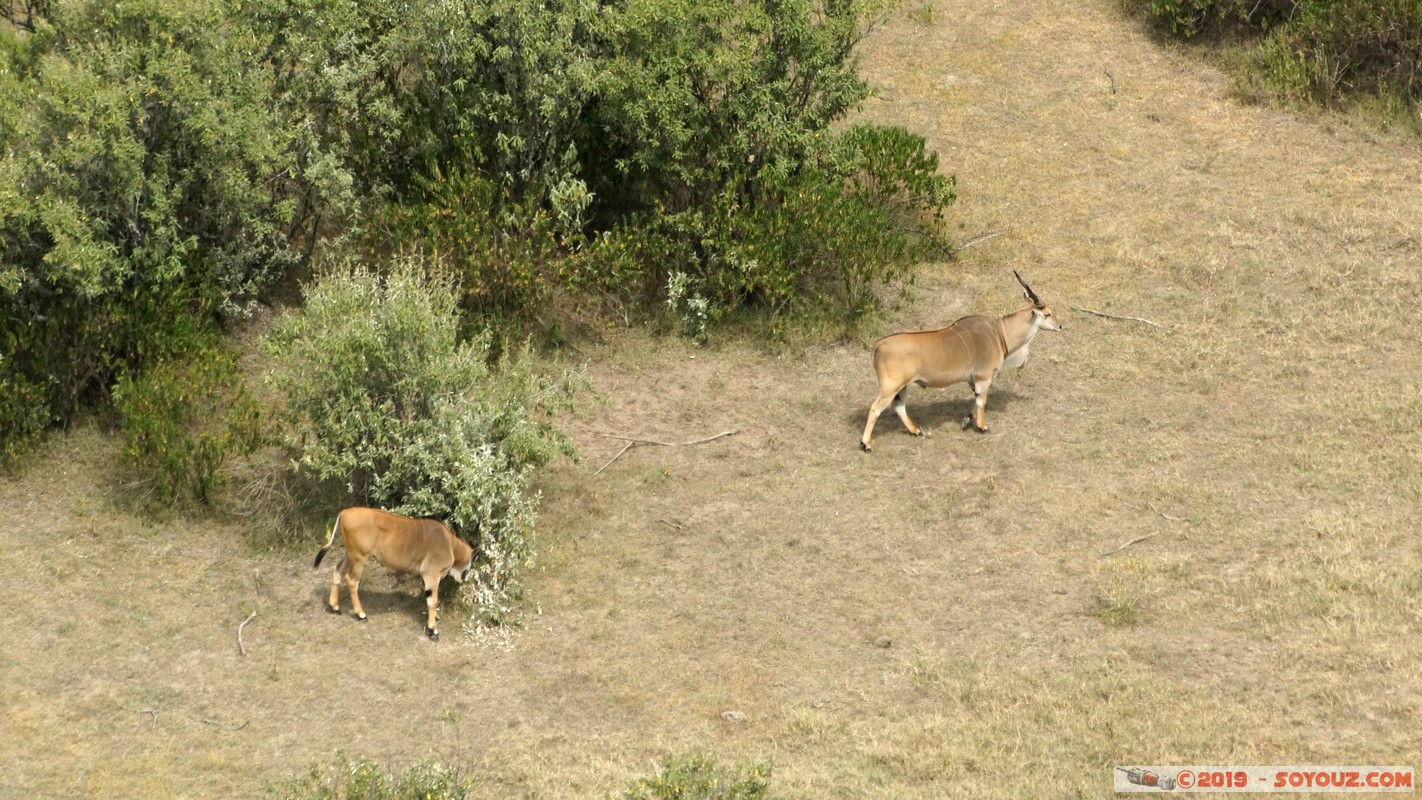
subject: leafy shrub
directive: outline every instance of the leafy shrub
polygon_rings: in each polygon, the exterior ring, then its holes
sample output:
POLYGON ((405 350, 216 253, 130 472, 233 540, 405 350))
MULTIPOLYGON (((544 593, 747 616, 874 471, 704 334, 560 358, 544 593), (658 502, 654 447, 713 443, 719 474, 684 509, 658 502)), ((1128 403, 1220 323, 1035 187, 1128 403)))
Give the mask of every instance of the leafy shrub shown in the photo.
POLYGON ((489 336, 460 337, 454 281, 430 269, 422 257, 398 257, 387 274, 378 275, 360 267, 330 271, 306 287, 304 307, 279 319, 263 345, 280 363, 270 378, 285 396, 286 443, 297 453, 296 468, 318 479, 337 481, 346 499, 409 515, 441 517, 476 549, 477 570, 464 588, 486 613, 495 613, 519 571, 535 554, 528 537, 539 498, 528 489, 533 471, 561 453, 573 455, 570 441, 545 420, 550 413, 569 406, 579 380, 571 373, 550 381, 531 372, 525 362, 506 355, 496 367, 490 364, 489 336))
MULTIPOLYGON (((403 4, 380 0, 229 0, 230 14, 250 29, 268 75, 270 101, 292 130, 300 133, 290 145, 294 162, 292 195, 307 213, 302 216, 308 245, 324 231, 334 232, 339 240, 348 237, 347 225, 358 229, 367 208, 388 196, 394 176, 411 173, 411 153, 400 144, 413 138, 409 117, 397 100, 402 75, 406 75, 403 4)), ((416 14, 423 4, 407 9, 416 14)))
POLYGON ((1422 100, 1422 2, 1379 3, 1372 0, 1304 0, 1288 24, 1275 30, 1263 48, 1262 62, 1273 85, 1284 94, 1330 104, 1358 95, 1396 96, 1414 104, 1422 100))
POLYGON ((559 224, 551 212, 515 201, 505 188, 472 172, 456 171, 446 176, 438 171, 424 186, 421 196, 405 203, 389 205, 383 214, 375 243, 380 250, 397 244, 414 245, 452 269, 458 279, 462 304, 468 311, 487 319, 503 317, 526 321, 536 317, 560 282, 565 250, 558 234, 559 224))
MULTIPOLYGON (((0 463, 11 462, 28 449, 38 435, 51 421, 49 394, 43 382, 13 371, 9 362, 0 366, 0 442, 4 443, 0 451, 0 463)), ((0 352, 0 359, 5 359, 4 354, 0 352)))
POLYGON ((849 52, 882 6, 863 1, 819 4, 811 0, 631 0, 612 13, 605 28, 608 41, 607 74, 591 111, 595 127, 607 136, 593 161, 594 189, 617 209, 656 210, 672 215, 734 201, 752 202, 761 174, 787 174, 820 148, 829 124, 857 106, 869 93, 849 52))
POLYGON ((851 54, 858 39, 898 0, 635 0, 611 5, 590 0, 462 0, 413 4, 400 0, 31 0, 11 7, 0 33, 0 424, 0 445, 11 455, 45 427, 106 396, 117 375, 142 374, 147 360, 183 352, 190 320, 207 330, 304 266, 318 245, 340 254, 357 241, 382 254, 412 242, 452 269, 465 311, 517 324, 541 319, 555 293, 568 291, 580 308, 613 309, 625 317, 666 308, 692 336, 704 339, 717 321, 745 309, 779 322, 789 314, 856 320, 874 308, 876 287, 915 258, 953 194, 920 140, 901 131, 833 133, 830 129, 869 94, 851 54))
POLYGON ((554 0, 534 4, 519 0, 454 0, 438 3, 410 3, 400 0, 249 0, 240 11, 251 17, 258 40, 267 41, 279 102, 296 117, 310 148, 310 164, 322 164, 322 174, 349 181, 356 202, 421 194, 421 181, 452 164, 472 164, 504 188, 517 202, 558 205, 558 198, 577 191, 577 153, 574 141, 587 95, 598 74, 593 61, 593 36, 600 7, 589 0, 554 0))
POLYGON ((0 328, 0 386, 13 389, 0 400, 0 434, 9 457, 17 456, 40 432, 54 421, 68 419, 87 399, 107 397, 110 377, 133 371, 149 359, 178 356, 202 345, 211 317, 185 286, 151 284, 109 293, 90 299, 75 293, 34 291, 0 298, 0 314, 7 314, 9 324, 0 328))
POLYGON ((926 154, 923 140, 896 129, 856 127, 836 137, 829 127, 869 95, 851 55, 854 44, 887 6, 870 2, 818 4, 809 0, 782 2, 647 2, 622 5, 608 22, 608 76, 590 113, 605 139, 587 170, 593 191, 604 199, 599 213, 621 212, 609 236, 594 240, 589 261, 617 280, 606 289, 649 298, 660 296, 695 336, 704 336, 705 325, 744 307, 770 310, 773 319, 787 312, 854 321, 874 308, 872 288, 896 275, 915 254, 899 227, 930 231, 953 198, 951 178, 937 174, 937 159, 926 154), (628 241, 648 246, 629 250, 628 241))
MULTIPOLYGON (((415 5, 380 0, 359 6, 344 0, 301 0, 293 14, 278 0, 265 0, 256 25, 280 42, 277 75, 296 106, 324 109, 308 126, 372 190, 390 192, 370 241, 377 250, 412 241, 447 262, 459 276, 467 310, 522 321, 541 318, 554 291, 564 288, 651 310, 668 302, 697 337, 713 322, 743 307, 790 311, 809 290, 804 308, 828 308, 852 320, 871 307, 869 287, 905 265, 905 247, 863 251, 865 237, 820 246, 837 231, 821 227, 803 231, 823 258, 797 262, 763 256, 797 208, 801 188, 847 177, 833 165, 839 144, 829 127, 869 95, 851 56, 853 45, 894 0, 716 2, 644 0, 606 7, 583 0, 531 4, 508 0, 415 5), (309 79, 294 59, 309 49, 326 68, 309 79), (686 276, 686 305, 667 294, 676 272, 686 276), (880 255, 892 258, 883 272, 865 267, 880 255), (862 254, 840 274, 840 258, 862 254)), ((840 200, 819 191, 820 220, 853 221, 856 232, 888 219, 902 222, 888 191, 840 200)), ((951 185, 925 157, 922 140, 903 135, 896 141, 918 149, 899 165, 912 165, 948 188, 932 193, 942 206, 951 201, 951 185)))
POLYGON ((673 214, 637 216, 627 227, 592 240, 586 257, 595 267, 586 271, 618 283, 604 288, 650 298, 660 290, 668 308, 687 334, 704 341, 708 326, 745 306, 767 309, 773 314, 853 325, 878 309, 877 287, 902 276, 908 265, 944 245, 939 232, 944 208, 954 200, 954 179, 939 173, 937 157, 926 150, 923 139, 899 128, 855 125, 827 142, 822 153, 808 154, 802 166, 785 174, 762 175, 752 208, 730 203, 673 214))
POLYGON ((286 192, 293 163, 289 145, 298 135, 269 107, 266 72, 252 60, 250 32, 216 0, 77 1, 29 5, 28 29, 0 25, 0 319, 4 319, 4 384, 20 393, 0 408, 0 436, 11 450, 52 420, 66 418, 87 399, 103 398, 116 375, 135 369, 154 351, 174 351, 181 343, 165 339, 195 318, 206 326, 217 312, 238 312, 298 258, 286 239, 298 210, 286 192))
POLYGON ((576 210, 566 204, 585 193, 578 172, 577 138, 588 99, 599 78, 600 66, 595 59, 601 4, 592 0, 548 0, 536 4, 520 0, 463 0, 426 5, 411 30, 411 57, 422 65, 422 80, 416 82, 412 97, 416 127, 437 136, 424 151, 430 154, 423 173, 429 175, 438 164, 459 164, 474 153, 480 159, 483 173, 506 188, 516 203, 547 204, 557 215, 576 210), (439 40, 442 46, 431 49, 429 42, 439 40))
POLYGON ((1257 29, 1287 18, 1298 5, 1299 0, 1131 0, 1133 5, 1143 6, 1162 25, 1178 36, 1189 38, 1206 31, 1227 28, 1257 29))
POLYGON ((770 767, 759 764, 729 767, 721 766, 711 753, 697 753, 664 761, 655 775, 638 778, 630 783, 621 796, 622 800, 762 800, 769 796, 770 767))
MULTIPOLYGON (((457 767, 440 765, 431 761, 418 764, 399 774, 364 758, 352 761, 341 753, 333 770, 327 771, 315 766, 305 776, 289 779, 279 786, 267 786, 267 796, 276 800, 461 800, 473 790, 473 781, 460 775, 457 767)), ((770 768, 759 764, 727 767, 720 765, 711 753, 700 753, 663 761, 657 774, 632 780, 620 796, 621 800, 765 800, 769 795, 770 768)))
POLYGON ((1422 3, 1412 0, 1379 3, 1373 0, 1128 0, 1127 6, 1142 8, 1154 19, 1178 36, 1189 38, 1208 31, 1231 28, 1256 34, 1260 40, 1255 46, 1253 66, 1277 94, 1328 104, 1340 103, 1352 97, 1373 95, 1414 105, 1422 100, 1422 3))
MULTIPOLYGON (((671 276, 695 263, 698 254, 694 243, 658 226, 659 218, 654 212, 630 215, 619 223, 588 238, 584 247, 573 256, 563 284, 577 293, 605 298, 627 316, 628 307, 644 311, 670 299, 671 276)), ((681 293, 700 293, 688 281, 677 284, 681 293)), ((673 311, 678 304, 672 301, 673 311)))
POLYGON ((946 247, 939 233, 945 208, 955 200, 955 180, 938 172, 938 156, 927 150, 923 138, 899 128, 860 124, 851 127, 834 139, 829 150, 817 164, 768 192, 780 201, 774 212, 775 226, 758 236, 764 253, 775 253, 797 277, 795 295, 802 315, 816 313, 846 322, 860 321, 877 309, 876 287, 901 277, 908 265, 946 247))
POLYGON ((358 239, 378 253, 413 245, 444 261, 457 274, 466 311, 508 321, 510 330, 539 317, 581 235, 592 197, 581 178, 576 138, 584 125, 583 110, 597 79, 595 35, 600 14, 598 3, 581 0, 536 3, 508 0, 408 4, 402 0, 258 0, 252 6, 255 28, 273 43, 270 50, 279 101, 307 132, 306 179, 318 196, 333 194, 324 184, 343 184, 349 200, 336 224, 349 224, 346 239, 358 239))
POLYGON ((463 800, 473 788, 472 781, 460 776, 457 768, 429 762, 418 764, 397 775, 390 770, 364 758, 352 762, 343 754, 338 757, 337 766, 328 773, 314 766, 307 775, 288 780, 279 786, 268 786, 267 797, 279 800, 410 800, 463 800))
POLYGON ((125 442, 124 455, 143 479, 151 484, 158 500, 165 502, 184 500, 209 501, 213 491, 224 481, 223 464, 234 455, 251 455, 263 442, 263 417, 257 402, 245 391, 236 354, 210 345, 184 357, 155 359, 140 376, 122 375, 114 389, 115 404, 121 415, 125 442))

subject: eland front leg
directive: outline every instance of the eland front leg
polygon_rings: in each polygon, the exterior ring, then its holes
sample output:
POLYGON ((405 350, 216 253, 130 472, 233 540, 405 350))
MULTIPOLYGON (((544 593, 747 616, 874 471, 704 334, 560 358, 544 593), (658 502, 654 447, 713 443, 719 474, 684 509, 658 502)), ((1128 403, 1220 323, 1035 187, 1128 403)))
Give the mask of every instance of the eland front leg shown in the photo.
POLYGON ((977 378, 969 382, 974 395, 974 403, 969 417, 965 422, 963 427, 973 426, 978 432, 986 434, 990 432, 985 417, 985 406, 992 381, 992 376, 977 378))
POLYGON ((432 641, 439 641, 439 635, 437 629, 437 617, 438 589, 443 573, 438 571, 432 575, 427 573, 422 576, 424 583, 424 594, 427 606, 427 623, 425 633, 432 641))

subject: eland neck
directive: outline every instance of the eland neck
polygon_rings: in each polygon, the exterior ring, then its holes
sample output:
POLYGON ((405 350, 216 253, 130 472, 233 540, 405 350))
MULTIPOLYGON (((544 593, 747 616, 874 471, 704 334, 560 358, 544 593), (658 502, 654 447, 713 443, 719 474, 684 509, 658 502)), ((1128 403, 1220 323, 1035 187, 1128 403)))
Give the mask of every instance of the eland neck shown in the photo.
POLYGON ((1012 353, 1028 345, 1039 330, 1041 317, 1033 313, 1034 306, 1028 305, 1016 311, 1003 316, 999 320, 1007 353, 1012 353))

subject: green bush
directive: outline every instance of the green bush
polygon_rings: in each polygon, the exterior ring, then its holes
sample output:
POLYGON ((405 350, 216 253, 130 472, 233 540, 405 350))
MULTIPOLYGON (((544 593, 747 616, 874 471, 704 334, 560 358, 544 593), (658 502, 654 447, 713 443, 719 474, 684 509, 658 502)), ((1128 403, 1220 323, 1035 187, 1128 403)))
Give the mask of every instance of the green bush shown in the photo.
POLYGON ((1283 96, 1326 104, 1344 103, 1354 98, 1375 96, 1414 109, 1422 99, 1422 1, 1379 2, 1368 0, 1127 0, 1127 7, 1142 9, 1171 33, 1186 38, 1213 31, 1231 29, 1258 37, 1253 47, 1252 67, 1272 91, 1283 96))
POLYGON ((491 366, 489 336, 461 337, 455 283, 416 256, 398 257, 386 274, 376 274, 360 267, 330 271, 306 287, 304 306, 280 318, 263 344, 279 363, 270 381, 285 397, 286 441, 296 454, 295 468, 319 480, 338 482, 344 501, 369 504, 407 515, 441 517, 476 550, 478 569, 463 589, 485 614, 497 615, 521 568, 531 562, 535 553, 529 536, 539 498, 528 488, 533 471, 560 454, 574 454, 569 440, 546 420, 552 412, 569 407, 579 382, 575 374, 547 380, 510 355, 491 366))
POLYGON ((769 796, 770 767, 759 764, 728 767, 720 765, 711 753, 697 753, 691 755, 664 760, 655 775, 638 778, 631 782, 621 795, 621 800, 763 800, 769 796))
MULTIPOLYGON (((14 350, 5 364, 0 364, 0 442, 4 443, 0 451, 0 464, 12 462, 25 452, 38 436, 51 422, 49 392, 42 379, 38 381, 24 374, 17 374, 10 368, 14 350)), ((7 358, 1 352, 0 359, 7 358)))
MULTIPOLYGON (((294 163, 292 196, 301 204, 304 240, 308 245, 324 232, 345 240, 362 223, 364 212, 390 194, 392 182, 413 170, 409 142, 416 134, 398 98, 410 55, 405 51, 405 4, 389 0, 228 0, 229 13, 248 28, 270 80, 268 89, 272 105, 298 135, 291 144, 294 163)), ((422 4, 407 9, 417 14, 422 4)))
POLYGON ((410 98, 416 127, 432 137, 422 150, 428 156, 421 174, 430 175, 438 165, 464 164, 473 154, 483 174, 504 187, 514 202, 544 206, 573 223, 581 215, 580 200, 585 194, 579 172, 576 138, 583 125, 584 109, 600 77, 601 66, 596 59, 596 37, 604 7, 594 0, 460 0, 426 5, 409 28, 411 58, 421 65, 421 80, 415 82, 410 98))
MULTIPOLYGON (((267 788, 267 796, 276 800, 460 800, 473 792, 473 781, 461 776, 457 766, 444 766, 431 761, 418 764, 399 774, 364 758, 353 761, 341 753, 331 771, 314 766, 307 774, 267 788)), ((664 760, 656 774, 631 781, 619 796, 620 800, 764 800, 769 797, 770 767, 761 764, 722 766, 710 752, 664 760)))
POLYGON ((5 176, 9 181, 3 221, 8 246, 0 270, 0 286, 12 294, 38 284, 92 298, 136 285, 184 282, 217 307, 239 308, 295 260, 285 241, 294 210, 281 179, 295 165, 287 156, 287 144, 298 135, 269 109, 266 72, 250 58, 251 36, 214 0, 136 0, 124 2, 58 2, 35 34, 11 34, 10 48, 24 55, 12 60, 11 80, 1 83, 10 94, 5 176))
POLYGON ((1175 35, 1187 38, 1209 31, 1227 29, 1256 30, 1287 18, 1299 4, 1299 0, 1128 0, 1128 5, 1143 6, 1156 21, 1175 35))
POLYGON ((777 199, 772 211, 763 215, 773 223, 754 237, 764 253, 775 254, 772 260, 784 263, 796 281, 792 291, 801 316, 819 315, 849 323, 860 321, 878 309, 877 287, 902 277, 909 265, 936 252, 948 252, 940 233, 944 209, 955 200, 955 181, 939 173, 937 155, 927 150, 923 138, 902 129, 860 124, 851 127, 835 138, 821 160, 782 183, 772 184, 767 194, 777 199))
MULTIPOLYGON (((883 192, 861 192, 837 160, 844 146, 830 128, 869 95, 851 53, 855 43, 894 2, 640 0, 606 7, 582 0, 548 3, 446 3, 405 8, 397 31, 378 21, 394 14, 390 0, 357 7, 337 0, 303 0, 306 15, 331 6, 343 33, 335 34, 299 15, 262 13, 259 28, 273 31, 294 54, 314 48, 332 69, 291 91, 307 93, 302 104, 338 110, 311 124, 318 140, 346 142, 355 174, 384 171, 390 199, 368 238, 377 251, 411 241, 447 262, 459 276, 467 310, 520 321, 538 320, 560 288, 648 311, 667 304, 695 336, 704 336, 710 324, 742 308, 770 310, 772 316, 812 309, 852 321, 873 307, 871 288, 905 267, 912 254, 897 230, 932 223, 952 199, 951 179, 938 175, 919 138, 902 133, 894 140, 897 165, 937 185, 911 199, 887 189, 911 190, 906 182, 882 181, 883 192), (865 230, 888 221, 894 245, 864 251, 865 230), (823 226, 796 226, 805 239, 781 243, 790 215, 807 214, 823 226), (937 205, 930 213, 908 220, 897 211, 930 196, 937 205), (809 259, 787 259, 801 244, 817 253, 809 259), (804 208, 806 187, 815 187, 814 208, 804 208), (840 191, 837 197, 816 188, 826 180, 840 191)), ((866 160, 854 169, 870 175, 886 164, 866 160)))
POLYGON ((560 282, 566 251, 558 233, 560 226, 550 211, 516 201, 504 187, 470 172, 454 171, 447 175, 438 172, 425 184, 420 196, 404 203, 387 206, 376 228, 375 251, 413 245, 450 268, 458 280, 462 307, 487 321, 504 318, 514 323, 535 320, 560 282))
POLYGON ((276 800, 415 800, 463 800, 473 788, 472 781, 460 776, 456 767, 427 762, 416 765, 399 774, 366 759, 351 761, 342 754, 329 774, 318 767, 313 767, 307 775, 287 780, 281 785, 268 787, 267 796, 276 800))
POLYGON ((250 17, 258 39, 265 42, 275 81, 274 94, 295 118, 309 148, 307 162, 326 179, 349 181, 354 202, 420 196, 422 181, 453 165, 473 165, 521 203, 558 205, 559 199, 577 191, 577 151, 574 140, 588 93, 597 77, 592 44, 600 7, 590 0, 552 0, 536 4, 517 0, 454 0, 438 3, 409 3, 402 0, 247 0, 238 12, 250 17))
POLYGON ((923 140, 896 129, 857 127, 837 136, 830 127, 869 96, 851 53, 854 45, 888 5, 874 2, 706 2, 646 0, 620 6, 607 25, 610 59, 589 118, 603 138, 584 171, 600 201, 593 215, 609 232, 593 240, 588 260, 593 273, 613 279, 601 289, 629 297, 664 300, 693 332, 742 308, 768 310, 771 317, 811 314, 852 323, 875 307, 873 288, 896 275, 920 252, 909 243, 933 238, 944 208, 953 200, 952 179, 937 173, 937 159, 926 152, 923 140), (923 232, 927 237, 901 235, 902 228, 923 232))
POLYGON ((660 295, 685 332, 704 340, 707 326, 744 307, 768 309, 774 319, 783 314, 850 326, 878 310, 877 288, 903 276, 909 264, 946 247, 940 234, 943 211, 954 199, 954 179, 939 173, 936 155, 926 151, 923 139, 898 128, 857 125, 828 140, 822 153, 808 154, 802 166, 787 173, 761 176, 754 209, 724 204, 672 214, 639 215, 625 227, 593 239, 585 256, 591 266, 583 271, 604 278, 603 290, 651 299, 660 295))
POLYGON ((1422 0, 1381 3, 1370 0, 1304 0, 1287 25, 1275 29, 1263 47, 1262 63, 1273 86, 1283 94, 1333 105, 1360 95, 1396 97, 1414 105, 1422 101, 1422 0))
POLYGON ((751 204, 761 175, 792 173, 811 154, 821 150, 829 124, 857 107, 868 95, 868 87, 859 76, 850 50, 869 24, 885 10, 885 4, 865 1, 818 3, 813 0, 631 0, 608 16, 606 74, 592 110, 593 127, 606 137, 591 163, 595 190, 616 209, 657 210, 672 216, 733 201, 751 204))
POLYGON ((245 391, 236 354, 210 345, 187 356, 155 359, 140 376, 122 375, 114 388, 114 402, 121 416, 125 442, 124 455, 140 477, 152 487, 157 500, 167 503, 188 499, 208 503, 214 490, 224 482, 223 465, 234 455, 251 455, 263 442, 263 417, 257 402, 245 391))
POLYGON ((4 440, 7 456, 15 457, 51 423, 68 419, 88 400, 106 398, 112 377, 139 369, 148 359, 180 356, 204 341, 212 317, 185 286, 152 284, 118 290, 90 299, 76 293, 34 291, 0 298, 0 314, 8 314, 8 324, 0 328, 0 386, 8 389, 0 400, 0 438, 4 440))
POLYGON ((12 4, 0 34, 0 441, 7 455, 87 403, 103 403, 119 374, 142 374, 149 359, 182 355, 192 329, 205 332, 304 269, 319 246, 323 257, 341 257, 356 242, 381 255, 413 245, 449 266, 467 314, 519 326, 542 323, 556 294, 567 292, 580 312, 671 315, 699 339, 730 314, 774 321, 805 315, 852 322, 873 310, 878 287, 897 276, 932 240, 953 188, 919 138, 891 129, 832 130, 869 95, 852 54, 856 42, 898 0, 639 0, 610 4, 589 0, 462 0, 413 4, 400 0, 58 0, 12 4))
POLYGON ((141 368, 145 357, 182 345, 167 338, 195 321, 206 328, 218 313, 238 313, 299 258, 287 242, 298 211, 287 191, 289 174, 297 169, 289 145, 299 137, 271 108, 266 71, 253 58, 250 31, 217 0, 71 0, 31 6, 30 29, 0 26, 0 312, 4 333, 0 383, 18 393, 0 405, 0 437, 12 451, 54 419, 66 419, 87 400, 104 398, 116 375, 141 368))

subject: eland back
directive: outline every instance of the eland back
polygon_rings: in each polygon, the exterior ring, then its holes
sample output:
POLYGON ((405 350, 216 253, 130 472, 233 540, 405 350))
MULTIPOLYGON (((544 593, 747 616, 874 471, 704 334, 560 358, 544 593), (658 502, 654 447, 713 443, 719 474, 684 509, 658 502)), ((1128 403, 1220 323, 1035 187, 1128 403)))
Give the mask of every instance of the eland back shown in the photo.
POLYGON ((978 315, 964 317, 940 329, 896 333, 879 340, 874 347, 873 362, 879 385, 878 393, 871 406, 861 441, 863 451, 870 451, 872 431, 879 416, 891 404, 908 431, 917 437, 925 434, 909 417, 904 404, 904 394, 911 383, 937 389, 966 381, 974 395, 974 407, 964 427, 970 424, 983 434, 989 431, 985 418, 985 405, 989 387, 1002 368, 1020 368, 1027 360, 1029 346, 1039 329, 1062 330, 1051 310, 1014 270, 1029 305, 998 318, 978 315))

